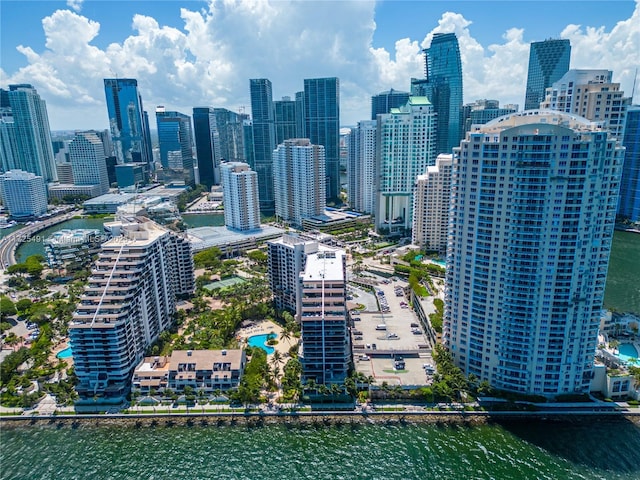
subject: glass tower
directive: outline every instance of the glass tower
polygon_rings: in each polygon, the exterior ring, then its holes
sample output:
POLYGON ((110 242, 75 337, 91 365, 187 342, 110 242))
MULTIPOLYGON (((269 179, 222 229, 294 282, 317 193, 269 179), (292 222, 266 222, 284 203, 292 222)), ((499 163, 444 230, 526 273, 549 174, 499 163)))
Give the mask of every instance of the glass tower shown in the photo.
POLYGON ((552 86, 552 84, 560 79, 569 69, 571 49, 569 40, 550 39, 540 42, 535 42, 531 43, 530 50, 528 71, 524 110, 539 109, 541 103, 545 98, 545 89, 552 86))
POLYGON ((249 163, 258 176, 260 207, 261 212, 266 215, 273 215, 275 211, 273 176, 273 152, 275 148, 275 115, 272 96, 272 83, 267 79, 250 79, 250 91, 252 118, 254 164, 249 163))
POLYGON ((158 107, 156 113, 157 127, 160 151, 160 158, 163 170, 167 170, 182 171, 182 175, 186 183, 193 183, 193 148, 191 126, 191 120, 189 116, 179 112, 173 111, 167 111, 162 107, 158 107))
POLYGON ((461 61, 458 41, 455 33, 436 33, 433 38, 430 47, 424 50, 425 60, 426 81, 420 81, 422 92, 411 92, 415 95, 427 96, 432 104, 437 115, 437 153, 451 153, 453 147, 457 147, 464 134, 463 121, 463 85, 461 61))
POLYGON ((275 114, 276 145, 280 145, 285 140, 301 137, 301 134, 297 132, 296 111, 296 102, 288 97, 283 97, 283 99, 274 102, 275 114))
POLYGON ((219 137, 215 113, 213 107, 193 107, 193 118, 196 150, 197 154, 197 161, 200 179, 200 183, 210 188, 213 185, 219 185, 221 181, 220 174, 220 161, 221 157, 219 149, 219 137))
POLYGON ((28 84, 9 85, 8 99, 12 110, 13 122, 14 145, 18 151, 13 153, 13 161, 15 167, 42 177, 45 183, 56 181, 57 177, 54 158, 47 110, 45 101, 41 99, 35 88, 28 84))
POLYGON ((326 196, 328 201, 339 201, 340 186, 339 175, 339 164, 340 160, 339 149, 340 126, 339 97, 339 78, 332 77, 328 78, 304 79, 304 109, 305 137, 310 139, 311 143, 315 145, 321 145, 325 147, 326 196))
POLYGON ((640 105, 634 105, 627 108, 626 124, 623 139, 623 144, 626 148, 620 190, 620 198, 618 210, 618 214, 634 222, 640 221, 640 105))
POLYGON ((382 92, 377 95, 371 97, 371 120, 376 120, 378 114, 385 114, 390 112, 391 108, 397 108, 405 105, 409 99, 410 94, 407 92, 402 92, 391 89, 388 91, 382 92))
POLYGON ((141 98, 138 91, 136 79, 117 79, 104 79, 105 91, 110 128, 116 156, 119 164, 128 163, 140 163, 151 164, 153 160, 151 153, 148 123, 143 107, 141 98))

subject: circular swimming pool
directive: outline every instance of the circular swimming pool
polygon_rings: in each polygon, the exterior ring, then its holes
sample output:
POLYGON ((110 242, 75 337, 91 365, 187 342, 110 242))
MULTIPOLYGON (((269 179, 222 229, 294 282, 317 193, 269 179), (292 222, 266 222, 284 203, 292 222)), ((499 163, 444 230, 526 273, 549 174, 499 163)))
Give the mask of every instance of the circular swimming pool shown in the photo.
POLYGON ((618 358, 619 358, 628 364, 636 364, 640 362, 639 357, 640 356, 636 348, 633 344, 629 343, 620 344, 618 348, 618 358))
POLYGON ((267 354, 272 354, 276 350, 272 347, 266 344, 267 340, 271 339, 276 338, 276 334, 274 333, 267 334, 255 335, 248 338, 248 342, 249 346, 253 347, 257 347, 261 348, 267 352, 267 354))

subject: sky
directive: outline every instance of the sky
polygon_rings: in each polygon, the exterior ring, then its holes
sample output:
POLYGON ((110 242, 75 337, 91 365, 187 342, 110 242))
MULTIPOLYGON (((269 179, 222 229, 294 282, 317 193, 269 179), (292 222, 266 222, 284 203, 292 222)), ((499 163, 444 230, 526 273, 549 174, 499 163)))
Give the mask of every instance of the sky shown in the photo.
MULTIPOLYGON (((353 125, 370 117, 370 96, 391 88, 408 92, 411 77, 424 77, 423 49, 429 46, 434 33, 455 32, 460 42, 465 104, 485 97, 523 106, 530 42, 554 38, 568 38, 572 44, 571 68, 599 68, 613 70, 613 78, 630 97, 640 63, 640 0, 612 1, 602 0, 468 1, 264 0, 66 0, 53 1, 1 0, 0 5, 0 87, 15 83, 31 83, 47 103, 51 130, 103 129, 108 127, 103 78, 136 78, 145 108, 152 118, 158 104, 191 115, 193 106, 212 106, 250 113, 249 78, 270 78, 275 100, 302 90, 304 78, 333 77, 340 78, 341 125, 353 125)), ((640 104, 640 77, 633 101, 640 104)))

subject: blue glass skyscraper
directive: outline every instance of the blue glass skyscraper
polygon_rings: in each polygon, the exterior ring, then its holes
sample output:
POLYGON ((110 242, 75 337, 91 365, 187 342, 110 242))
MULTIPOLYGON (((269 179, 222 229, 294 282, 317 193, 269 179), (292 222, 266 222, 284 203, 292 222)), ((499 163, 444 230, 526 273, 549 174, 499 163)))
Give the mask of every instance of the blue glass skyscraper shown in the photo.
POLYGON ((260 207, 261 212, 266 215, 273 215, 275 211, 273 173, 273 152, 275 148, 275 115, 272 97, 272 83, 267 79, 250 79, 250 91, 253 131, 253 144, 254 164, 249 163, 258 176, 258 180, 260 207))
POLYGON ((626 122, 623 139, 623 146, 626 148, 620 188, 620 194, 618 211, 618 215, 626 218, 633 222, 640 222, 640 105, 634 105, 627 108, 626 122))
POLYGON ((328 78, 304 79, 304 116, 305 128, 304 135, 315 145, 321 145, 325 147, 325 165, 327 194, 327 202, 339 202, 340 187, 339 174, 339 163, 340 159, 339 150, 340 133, 339 88, 339 78, 332 77, 328 78))
POLYGON ((551 39, 540 42, 533 42, 530 46, 530 51, 524 110, 539 109, 540 104, 545 98, 545 89, 552 86, 552 84, 560 79, 569 69, 571 49, 570 40, 551 39))
POLYGON ((145 114, 137 86, 137 79, 117 79, 104 79, 105 90, 110 129, 117 159, 119 164, 128 163, 140 163, 151 164, 153 160, 151 153, 148 123, 148 117, 145 121, 145 114))
POLYGON ((460 52, 457 38, 454 33, 436 33, 433 38, 430 47, 424 50, 426 79, 416 81, 412 88, 412 95, 424 96, 428 97, 437 115, 437 153, 451 153, 453 147, 457 147, 464 135, 463 120, 463 84, 460 52))
POLYGON ((392 89, 388 91, 382 92, 377 95, 372 96, 371 101, 371 120, 376 120, 378 114, 385 114, 390 112, 392 108, 397 108, 405 105, 409 99, 410 93, 399 91, 392 89))
POLYGON ((164 171, 171 170, 181 172, 186 183, 193 183, 193 146, 191 126, 191 120, 189 116, 179 112, 173 111, 166 111, 164 107, 158 106, 156 112, 157 127, 160 153, 160 159, 164 171))
POLYGON ((274 102, 275 114, 276 145, 278 145, 284 142, 284 140, 302 137, 301 133, 299 133, 297 129, 296 102, 288 97, 283 97, 283 99, 274 102))
POLYGON ((193 110, 193 119, 198 168, 200 180, 200 183, 209 187, 220 184, 220 154, 218 146, 219 138, 214 109, 211 107, 195 107, 193 110))

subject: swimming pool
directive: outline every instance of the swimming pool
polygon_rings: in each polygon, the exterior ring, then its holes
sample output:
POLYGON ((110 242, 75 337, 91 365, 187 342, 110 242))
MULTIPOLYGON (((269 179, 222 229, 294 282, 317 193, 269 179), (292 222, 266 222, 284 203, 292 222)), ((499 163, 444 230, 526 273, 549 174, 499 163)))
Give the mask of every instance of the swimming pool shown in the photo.
POLYGON ((248 342, 249 346, 254 347, 259 347, 266 351, 268 354, 272 354, 275 350, 273 347, 266 345, 267 340, 271 339, 276 338, 276 334, 274 333, 267 334, 255 335, 248 338, 248 342))
POLYGON ((70 346, 61 351, 56 355, 57 358, 62 359, 72 357, 72 351, 70 346))
POLYGON ((639 359, 640 355, 634 345, 630 343, 626 343, 624 344, 620 344, 618 348, 618 358, 619 358, 628 364, 636 364, 640 363, 639 359))

